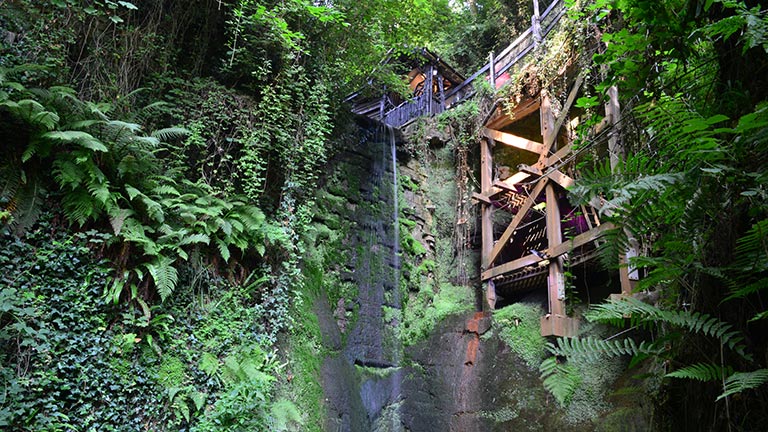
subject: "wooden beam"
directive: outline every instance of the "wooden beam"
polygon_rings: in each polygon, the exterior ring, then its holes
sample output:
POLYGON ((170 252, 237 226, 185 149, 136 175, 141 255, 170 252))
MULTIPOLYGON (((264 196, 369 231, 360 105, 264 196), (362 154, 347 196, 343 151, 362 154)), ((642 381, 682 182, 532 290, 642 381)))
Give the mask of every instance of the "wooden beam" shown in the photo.
POLYGON ((472 192, 472 198, 477 200, 485 204, 490 205, 492 204, 491 200, 486 196, 476 192, 472 192))
POLYGON ((573 148, 573 144, 569 144, 556 151, 556 153, 542 161, 534 165, 535 168, 543 169, 546 167, 552 166, 553 164, 562 160, 570 154, 573 148))
POLYGON ((517 259, 489 269, 483 272, 481 276, 483 281, 503 275, 537 263, 543 259, 533 254, 530 254, 517 259))
MULTIPOLYGON (((551 134, 545 136, 544 129, 544 117, 542 117, 542 134, 545 138, 544 143, 548 153, 555 141, 572 105, 579 91, 584 79, 583 75, 579 75, 576 80, 563 107, 559 116, 551 129, 551 134)), ((549 166, 549 159, 546 153, 540 156, 538 164, 545 164, 545 166, 549 166)), ((547 99, 547 106, 549 103, 547 99)))
MULTIPOLYGON (((482 204, 481 211, 482 258, 481 263, 483 269, 487 269, 491 264, 490 258, 494 240, 493 235, 492 208, 490 201, 486 204, 482 204)), ((481 157, 481 167, 480 171, 482 193, 488 195, 492 190, 492 162, 491 142, 487 139, 481 139, 480 145, 481 157)))
POLYGON ((531 176, 527 173, 523 173, 519 172, 512 176, 502 181, 501 181, 506 187, 511 188, 513 187, 524 180, 531 176))
MULTIPOLYGON (((546 258, 555 258, 560 256, 599 238, 605 231, 616 228, 612 223, 608 222, 578 235, 572 239, 565 241, 542 252, 546 258)), ((527 266, 535 264, 544 259, 533 255, 527 255, 527 256, 496 266, 482 272, 481 277, 484 281, 490 279, 515 271, 527 266)))
POLYGON ((538 182, 530 196, 526 200, 519 210, 498 241, 494 244, 487 261, 488 266, 483 268, 487 268, 492 265, 505 245, 509 241, 517 227, 521 222, 534 203, 539 194, 542 192, 547 183, 547 179, 543 178, 538 182))
POLYGON ((554 247, 547 249, 546 254, 550 257, 556 257, 569 252, 594 240, 602 236, 604 232, 615 228, 614 223, 606 222, 593 229, 580 234, 573 238, 574 239, 567 240, 554 247))
POLYGON ((564 174, 559 170, 554 170, 546 174, 546 178, 547 177, 565 189, 566 189, 574 184, 574 179, 564 174))
POLYGON ((521 171, 535 176, 545 176, 553 181, 558 184, 565 189, 566 189, 575 183, 574 179, 564 174, 559 170, 553 170, 545 174, 540 171, 537 167, 533 166, 524 165, 520 165, 519 167, 521 171))
MULTIPOLYGON (((565 284, 563 263, 561 257, 550 258, 548 284, 549 313, 554 315, 566 316, 565 301, 565 284)), ((546 188, 546 224, 548 243, 550 248, 562 243, 561 218, 557 194, 554 185, 550 183, 546 188)))
POLYGON ((529 98, 519 103, 512 109, 510 113, 505 112, 501 107, 497 106, 495 110, 485 123, 485 126, 489 128, 498 130, 508 125, 525 118, 539 109, 540 103, 539 98, 529 98))
POLYGON ((544 145, 540 143, 517 136, 512 134, 491 129, 486 127, 482 132, 484 136, 507 145, 520 149, 536 153, 541 153, 544 149, 544 145))

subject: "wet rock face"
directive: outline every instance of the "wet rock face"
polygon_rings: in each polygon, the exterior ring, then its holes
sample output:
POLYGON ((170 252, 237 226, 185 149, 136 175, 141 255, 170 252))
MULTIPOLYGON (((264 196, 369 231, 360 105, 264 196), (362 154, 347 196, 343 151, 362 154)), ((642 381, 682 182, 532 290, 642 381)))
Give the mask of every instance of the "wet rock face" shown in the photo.
POLYGON ((399 310, 397 242, 395 214, 395 171, 393 165, 393 134, 377 125, 366 124, 361 127, 360 140, 342 151, 331 164, 332 172, 325 187, 319 221, 327 230, 344 230, 341 247, 345 254, 341 261, 332 264, 346 282, 355 286, 355 298, 334 298, 332 308, 326 299, 320 299, 314 307, 319 319, 324 344, 335 353, 324 360, 322 378, 329 417, 326 430, 337 431, 401 430, 385 424, 399 424, 396 407, 401 393, 402 371, 396 368, 400 361, 401 349, 395 331, 397 323, 385 315, 385 310, 399 310))

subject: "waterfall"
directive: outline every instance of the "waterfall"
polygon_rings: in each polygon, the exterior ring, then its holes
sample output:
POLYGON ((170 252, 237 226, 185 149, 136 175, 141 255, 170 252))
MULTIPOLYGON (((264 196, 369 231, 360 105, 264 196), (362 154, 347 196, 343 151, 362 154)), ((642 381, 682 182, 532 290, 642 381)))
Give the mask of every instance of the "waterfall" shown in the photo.
POLYGON ((396 148, 395 131, 392 126, 386 125, 391 151, 393 178, 393 263, 394 281, 393 302, 395 307, 401 309, 400 286, 400 246, 399 223, 399 199, 398 192, 399 186, 398 182, 396 148))

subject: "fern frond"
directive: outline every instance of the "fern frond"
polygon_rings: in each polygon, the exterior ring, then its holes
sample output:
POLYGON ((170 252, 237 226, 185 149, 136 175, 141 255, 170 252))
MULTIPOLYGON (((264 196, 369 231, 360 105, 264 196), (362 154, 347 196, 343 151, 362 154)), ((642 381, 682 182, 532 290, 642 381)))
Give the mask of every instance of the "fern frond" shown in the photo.
POLYGON ((724 391, 716 400, 722 399, 734 394, 759 387, 768 382, 768 369, 760 369, 750 372, 737 372, 728 377, 725 381, 724 386, 724 391))
POLYGON ((166 142, 174 139, 178 139, 183 138, 187 136, 191 133, 188 129, 180 127, 171 127, 157 130, 152 132, 151 136, 163 142, 166 142))
POLYGON ((143 264, 151 276, 162 301, 164 301, 168 298, 175 288, 178 282, 178 271, 173 265, 175 259, 163 255, 159 255, 151 262, 143 264))
POLYGON ((728 366, 722 366, 709 363, 698 363, 683 367, 673 372, 666 374, 665 377, 696 380, 701 381, 721 381, 723 377, 727 377, 733 374, 733 369, 728 366))
POLYGON ((197 234, 192 234, 184 236, 178 243, 180 246, 192 244, 202 243, 206 245, 210 243, 210 236, 200 233, 195 233, 197 234))
POLYGON ((591 361, 599 361, 600 359, 616 357, 626 355, 633 356, 639 353, 649 353, 654 352, 653 347, 643 341, 639 346, 630 338, 623 339, 603 340, 592 337, 586 337, 584 338, 557 338, 557 345, 550 343, 547 348, 554 355, 568 357, 582 356, 591 361))
POLYGON ((556 357, 550 357, 542 362, 539 368, 544 387, 554 396, 560 405, 564 406, 568 405, 572 397, 581 384, 582 380, 581 376, 576 368, 569 364, 562 364, 558 362, 556 357))
POLYGON ((43 204, 46 197, 47 193, 41 182, 37 177, 29 178, 27 183, 20 185, 6 207, 7 209, 11 210, 12 220, 9 228, 17 235, 21 235, 36 222, 43 208, 43 204))
POLYGON ((731 325, 709 315, 696 312, 664 310, 630 297, 617 300, 613 300, 593 306, 585 316, 587 320, 594 322, 615 323, 629 315, 631 325, 643 326, 654 325, 664 323, 688 330, 693 333, 699 333, 718 339, 745 359, 751 360, 751 355, 745 352, 746 346, 742 343, 743 339, 739 332, 731 330, 731 325))
POLYGON ((270 414, 272 421, 272 429, 277 432, 287 431, 292 424, 295 424, 300 426, 304 424, 299 410, 292 402, 286 399, 280 399, 272 404, 270 410, 270 414))
POLYGON ((55 131, 51 132, 48 132, 42 135, 43 138, 56 142, 65 143, 74 143, 91 150, 101 152, 108 152, 108 148, 98 139, 88 133, 80 131, 55 131))

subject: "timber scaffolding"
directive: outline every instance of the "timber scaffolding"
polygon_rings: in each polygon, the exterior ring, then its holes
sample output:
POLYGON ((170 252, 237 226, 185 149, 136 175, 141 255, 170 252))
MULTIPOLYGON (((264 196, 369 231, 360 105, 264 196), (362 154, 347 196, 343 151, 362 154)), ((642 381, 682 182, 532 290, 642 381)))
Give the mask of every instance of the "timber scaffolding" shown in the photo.
MULTIPOLYGON (((509 298, 528 291, 547 288, 548 312, 541 320, 541 335, 575 336, 579 322, 566 314, 566 263, 571 269, 588 263, 596 257, 596 243, 603 234, 614 227, 611 223, 601 223, 599 216, 603 204, 599 198, 576 208, 568 202, 566 188, 573 184, 573 161, 576 157, 573 144, 573 131, 582 113, 572 107, 584 83, 584 74, 567 67, 558 72, 569 91, 556 116, 548 89, 537 89, 535 94, 527 94, 511 108, 498 100, 483 124, 479 145, 481 192, 472 194, 473 202, 480 206, 482 238, 481 275, 487 307, 494 310, 498 295, 509 298), (517 160, 517 172, 501 163, 517 160)), ((533 0, 532 26, 498 54, 491 53, 488 64, 461 83, 444 79, 452 70, 432 54, 425 56, 429 62, 422 80, 433 92, 423 91, 413 98, 394 105, 385 94, 377 103, 370 100, 362 104, 352 96, 348 99, 355 103, 354 111, 399 128, 420 116, 438 114, 459 104, 475 94, 475 82, 487 79, 493 88, 498 88, 510 79, 511 71, 526 68, 525 59, 557 26, 566 12, 564 0, 554 0, 539 14, 539 0, 533 0), (451 84, 435 86, 435 80, 451 84)), ((607 135, 611 166, 615 166, 621 153, 618 124, 620 113, 617 90, 613 86, 608 92, 604 121, 593 130, 595 134, 607 135)), ((636 274, 631 274, 625 265, 620 269, 621 295, 630 295, 636 274)), ((618 258, 625 264, 627 259, 624 254, 618 258)))
MULTIPOLYGON (((586 205, 572 206, 567 198, 567 188, 573 184, 575 168, 574 130, 583 113, 573 105, 582 88, 585 73, 565 66, 557 80, 565 85, 566 101, 555 100, 547 86, 525 95, 515 104, 496 103, 483 124, 479 145, 481 192, 473 194, 474 201, 480 206, 482 239, 481 278, 485 290, 487 307, 493 310, 498 296, 510 297, 535 289, 547 288, 548 312, 540 321, 542 336, 575 336, 578 331, 578 320, 566 314, 566 265, 571 268, 586 265, 596 257, 596 242, 606 231, 616 228, 610 223, 601 223, 599 214, 611 214, 598 197, 586 205), (517 172, 503 163, 516 166, 517 172)), ((486 70, 493 87, 500 75, 520 62, 532 48, 519 45, 519 41, 529 37, 534 47, 555 27, 565 12, 562 1, 555 0, 539 18, 538 0, 534 0, 533 26, 520 38, 511 61, 491 58, 486 70)), ((619 123, 620 112, 617 87, 610 87, 605 108, 605 119, 592 132, 606 136, 612 169, 617 166, 621 153, 619 123)), ((630 273, 626 265, 620 268, 621 296, 631 295, 635 273, 630 273)), ((626 263, 626 253, 619 257, 621 263, 626 263)), ((554 67, 548 64, 542 68, 554 67)))

